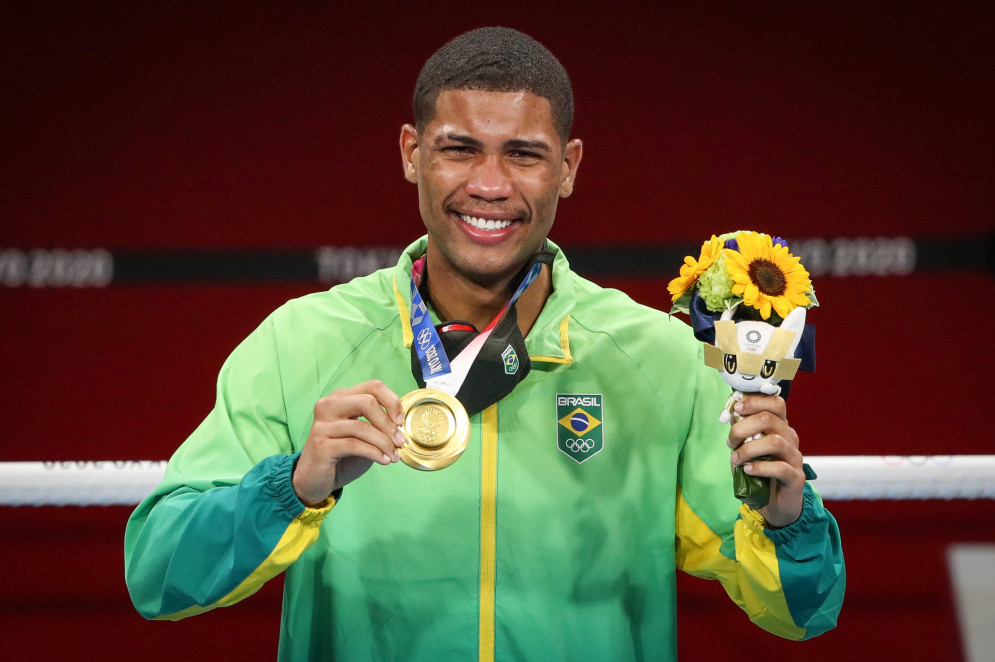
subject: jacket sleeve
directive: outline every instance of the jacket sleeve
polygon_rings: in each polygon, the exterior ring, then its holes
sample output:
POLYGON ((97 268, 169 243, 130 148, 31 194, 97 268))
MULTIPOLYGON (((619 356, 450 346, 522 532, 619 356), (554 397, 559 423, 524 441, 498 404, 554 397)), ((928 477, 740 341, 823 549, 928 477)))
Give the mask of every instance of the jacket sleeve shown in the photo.
POLYGON ((294 453, 289 433, 272 318, 246 339, 227 360, 219 375, 215 408, 170 459, 163 482, 139 505, 127 523, 125 538, 125 574, 129 592, 138 611, 147 618, 178 619, 239 601, 254 592, 296 560, 316 540, 321 521, 334 504, 333 497, 316 508, 306 508, 295 495, 291 480, 298 453, 294 453))
POLYGON ((727 439, 729 426, 717 422, 729 389, 712 369, 700 368, 691 429, 680 458, 676 522, 676 556, 678 568, 699 577, 719 580, 729 596, 762 628, 783 637, 798 640, 811 638, 835 627, 845 591, 845 569, 838 525, 809 482, 804 487, 802 516, 794 524, 778 529, 768 529, 761 515, 738 501, 733 494, 727 439))

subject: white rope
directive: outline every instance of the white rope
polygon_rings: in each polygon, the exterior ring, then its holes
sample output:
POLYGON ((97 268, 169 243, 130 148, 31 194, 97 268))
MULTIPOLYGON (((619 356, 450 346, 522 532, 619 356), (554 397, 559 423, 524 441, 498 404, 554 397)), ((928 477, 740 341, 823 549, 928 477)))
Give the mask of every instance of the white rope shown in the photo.
MULTIPOLYGON (((825 500, 966 499, 995 499, 995 455, 934 455, 930 456, 808 456, 806 460, 818 474, 815 485, 825 500)), ((162 479, 166 466, 166 461, 97 461, 67 462, 0 462, 0 506, 45 505, 134 505, 151 492, 162 479)))
POLYGON ((826 500, 995 499, 995 455, 921 455, 915 456, 812 456, 805 458, 820 477, 813 483, 826 500))
POLYGON ((47 505, 75 505, 79 506, 102 505, 134 505, 150 493, 161 480, 166 470, 166 461, 64 461, 60 462, 12 462, 0 463, 0 506, 47 505))

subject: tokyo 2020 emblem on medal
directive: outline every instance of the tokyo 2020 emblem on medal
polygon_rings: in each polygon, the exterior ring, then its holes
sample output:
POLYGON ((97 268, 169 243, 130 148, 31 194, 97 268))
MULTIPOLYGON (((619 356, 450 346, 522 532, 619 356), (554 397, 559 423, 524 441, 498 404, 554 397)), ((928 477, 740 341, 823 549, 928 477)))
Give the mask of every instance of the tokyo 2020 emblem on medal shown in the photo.
POLYGON ((404 415, 403 431, 408 440, 399 450, 400 458, 408 465, 419 470, 432 471, 444 468, 455 462, 466 448, 469 435, 469 417, 461 403, 453 396, 438 389, 422 388, 411 392, 401 398, 404 415))
POLYGON ((579 463, 583 463, 602 450, 604 446, 603 423, 604 422, 602 394, 556 394, 557 435, 557 448, 579 463))

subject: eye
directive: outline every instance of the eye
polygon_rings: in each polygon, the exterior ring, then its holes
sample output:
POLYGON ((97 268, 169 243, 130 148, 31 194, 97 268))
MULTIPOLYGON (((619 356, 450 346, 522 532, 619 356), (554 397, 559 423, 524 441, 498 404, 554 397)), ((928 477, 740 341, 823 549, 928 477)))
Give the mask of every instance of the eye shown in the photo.
POLYGON ((771 377, 774 373, 777 367, 777 362, 772 360, 765 360, 760 374, 762 378, 767 378, 771 377))
POLYGON ((508 156, 511 160, 520 165, 532 165, 541 161, 543 157, 538 153, 525 150, 515 150, 508 153, 508 156))
POLYGON ((470 147, 463 145, 451 145, 441 149, 441 151, 448 156, 456 158, 461 158, 472 155, 473 151, 470 147))
POLYGON ((732 354, 724 354, 724 367, 726 371, 730 374, 735 374, 737 367, 737 360, 736 355, 732 354))

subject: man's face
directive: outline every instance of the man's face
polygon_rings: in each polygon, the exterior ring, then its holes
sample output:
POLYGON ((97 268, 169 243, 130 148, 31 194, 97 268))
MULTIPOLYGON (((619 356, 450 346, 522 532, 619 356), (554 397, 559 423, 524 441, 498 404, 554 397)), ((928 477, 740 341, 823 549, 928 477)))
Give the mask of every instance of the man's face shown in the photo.
POLYGON ((450 90, 438 94, 435 116, 420 134, 409 124, 402 128, 401 149, 406 178, 418 185, 420 211, 429 235, 429 262, 442 261, 436 265, 485 287, 512 278, 530 256, 539 250, 553 223, 558 199, 571 193, 582 150, 579 140, 571 140, 564 149, 555 129, 548 100, 526 92, 492 92, 469 90, 450 90))

